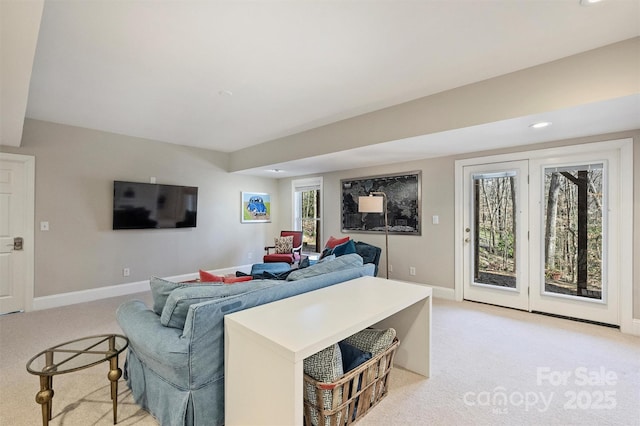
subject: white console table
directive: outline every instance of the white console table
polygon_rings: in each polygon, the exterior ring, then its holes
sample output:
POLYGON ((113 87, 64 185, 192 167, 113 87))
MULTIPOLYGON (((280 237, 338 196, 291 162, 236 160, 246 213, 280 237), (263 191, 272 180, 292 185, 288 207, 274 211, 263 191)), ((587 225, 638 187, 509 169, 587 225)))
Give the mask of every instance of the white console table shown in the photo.
POLYGON ((395 364, 429 378, 430 373, 431 313, 431 288, 420 285, 372 277, 364 277, 238 312, 225 316, 225 422, 226 426, 243 425, 301 425, 303 420, 303 359, 367 327, 395 328, 401 343, 396 353, 395 364))

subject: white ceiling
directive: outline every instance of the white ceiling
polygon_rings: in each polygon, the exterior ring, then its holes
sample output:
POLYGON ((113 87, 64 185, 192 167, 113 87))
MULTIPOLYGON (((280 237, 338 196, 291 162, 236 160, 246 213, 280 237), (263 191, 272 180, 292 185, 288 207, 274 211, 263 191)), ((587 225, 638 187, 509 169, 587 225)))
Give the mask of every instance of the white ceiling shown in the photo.
MULTIPOLYGON (((477 0, 369 1, 365 0, 221 1, 158 0, 154 1, 45 1, 28 98, 26 117, 180 144, 230 152, 396 104, 572 55, 640 35, 640 0, 611 0, 585 7, 576 0, 477 0)), ((577 122, 584 129, 587 113, 599 118, 587 126, 595 133, 640 128, 640 117, 629 117, 629 111, 640 111, 638 98, 554 112, 554 124, 545 132, 531 133, 518 126, 536 117, 528 117, 448 132, 458 142, 445 144, 438 134, 359 149, 362 163, 343 165, 339 156, 329 155, 273 167, 301 170, 290 175, 367 165, 367 157, 399 161, 422 156, 436 156, 499 147, 575 136, 577 122), (602 114, 612 115, 615 127, 602 114)))

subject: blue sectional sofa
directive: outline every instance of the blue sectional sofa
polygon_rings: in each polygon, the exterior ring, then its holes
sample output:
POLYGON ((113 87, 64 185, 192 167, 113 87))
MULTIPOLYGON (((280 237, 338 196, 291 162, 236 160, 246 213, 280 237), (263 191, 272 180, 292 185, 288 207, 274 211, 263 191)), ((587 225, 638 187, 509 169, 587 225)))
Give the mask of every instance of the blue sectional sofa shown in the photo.
POLYGON ((290 273, 287 280, 255 280, 233 284, 207 283, 191 284, 177 283, 155 278, 150 282, 154 299, 153 307, 149 308, 143 302, 135 300, 126 302, 117 309, 117 321, 130 341, 125 366, 125 377, 136 402, 149 412, 163 425, 224 425, 224 315, 336 284, 363 276, 374 276, 375 264, 364 264, 359 254, 349 254, 290 273))

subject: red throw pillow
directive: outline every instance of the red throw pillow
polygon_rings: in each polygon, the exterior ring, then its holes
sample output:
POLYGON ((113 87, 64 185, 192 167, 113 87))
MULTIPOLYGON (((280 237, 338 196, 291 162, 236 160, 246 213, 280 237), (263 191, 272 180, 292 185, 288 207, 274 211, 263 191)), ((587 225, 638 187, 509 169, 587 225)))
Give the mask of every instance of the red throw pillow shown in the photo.
POLYGON ((335 246, 345 243, 351 238, 348 236, 339 239, 335 238, 331 235, 324 248, 328 248, 332 249, 336 247, 335 246))
POLYGON ((222 282, 224 281, 224 277, 215 275, 202 270, 199 270, 200 277, 200 281, 203 282, 222 282))
POLYGON ((225 277, 224 279, 224 283, 227 284, 231 284, 239 282, 249 281, 253 279, 253 277, 249 275, 248 276, 232 277, 225 277))

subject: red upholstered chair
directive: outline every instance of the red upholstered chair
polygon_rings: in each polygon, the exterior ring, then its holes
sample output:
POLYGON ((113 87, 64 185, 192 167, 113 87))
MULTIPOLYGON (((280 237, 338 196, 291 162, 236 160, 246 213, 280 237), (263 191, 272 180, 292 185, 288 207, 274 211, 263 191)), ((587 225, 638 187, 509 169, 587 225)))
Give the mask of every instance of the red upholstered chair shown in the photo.
POLYGON ((271 246, 265 247, 266 254, 263 258, 263 263, 280 262, 284 262, 292 264, 300 261, 303 242, 303 235, 302 231, 281 231, 280 236, 281 237, 293 236, 292 252, 284 253, 276 253, 271 251, 275 251, 275 246, 271 246))

